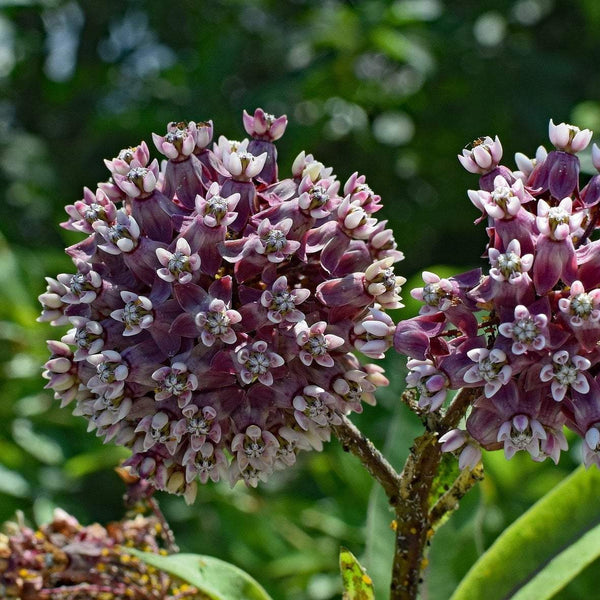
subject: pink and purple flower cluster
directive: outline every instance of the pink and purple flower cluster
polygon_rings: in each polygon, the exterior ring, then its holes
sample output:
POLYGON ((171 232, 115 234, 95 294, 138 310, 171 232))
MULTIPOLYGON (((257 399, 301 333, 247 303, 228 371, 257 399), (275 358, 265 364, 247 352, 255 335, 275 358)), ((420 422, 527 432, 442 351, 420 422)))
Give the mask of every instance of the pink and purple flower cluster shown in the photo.
POLYGON ((378 359, 392 345, 395 326, 385 311, 401 306, 399 292, 404 279, 394 274, 394 264, 402 258, 390 229, 374 215, 381 207, 380 198, 356 172, 342 186, 331 170, 303 151, 293 163, 291 177, 279 179, 275 141, 283 135, 288 120, 257 109, 253 115, 244 112, 243 124, 250 138, 235 142, 222 136, 213 144, 213 122, 172 122, 164 135, 153 135, 154 144, 167 160, 152 160, 146 143, 122 150, 114 159, 105 161, 111 177, 94 191, 85 188, 83 199, 65 208, 69 218, 62 226, 88 235, 66 251, 74 262, 74 272, 47 279, 47 291, 40 296, 43 321, 72 327, 60 341, 49 341, 51 356, 44 373, 61 404, 75 403, 74 413, 85 417, 97 435, 133 450, 127 464, 154 487, 194 498, 197 480, 243 480, 252 487, 275 471, 293 465, 299 450, 320 449, 342 414, 362 411, 362 402, 373 403, 375 388, 388 383, 379 365, 359 363, 353 351, 378 359))
MULTIPOLYGON (((410 292, 424 304, 418 316, 399 323, 394 339, 395 349, 409 357, 407 384, 418 391, 420 408, 431 411, 440 409, 450 391, 465 387, 481 389, 466 420, 466 428, 449 431, 440 438, 443 451, 459 451, 460 468, 476 465, 482 450, 504 449, 507 459, 522 449, 538 462, 550 457, 555 463, 566 448, 565 425, 582 438, 583 463, 600 465, 600 241, 592 237, 599 228, 600 175, 595 175, 580 189, 580 163, 576 153, 588 147, 593 132, 562 123, 557 126, 550 120, 549 135, 555 150, 538 149, 534 158, 516 154, 517 171, 500 164, 503 149, 498 138, 479 138, 457 158, 468 171, 480 175, 479 189, 467 192, 471 201, 482 214, 475 222, 486 222, 488 271, 477 269, 446 279, 425 271, 423 287, 410 292)), ((592 157, 594 167, 600 171, 600 148, 593 144, 592 157)))

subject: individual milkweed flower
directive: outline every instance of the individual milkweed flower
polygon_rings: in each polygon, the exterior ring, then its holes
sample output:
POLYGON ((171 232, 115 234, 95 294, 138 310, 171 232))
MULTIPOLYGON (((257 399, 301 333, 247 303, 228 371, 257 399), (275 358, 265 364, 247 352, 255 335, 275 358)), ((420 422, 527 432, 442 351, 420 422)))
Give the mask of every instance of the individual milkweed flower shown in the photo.
POLYGON ((233 179, 240 181, 248 181, 259 174, 262 170, 265 164, 267 157, 267 153, 265 152, 257 156, 248 151, 238 150, 224 153, 222 159, 224 167, 233 179))
POLYGON ((450 382, 447 376, 441 371, 436 368, 432 361, 428 360, 424 361, 413 359, 408 361, 407 366, 409 372, 406 378, 406 383, 409 388, 416 388, 419 393, 419 408, 426 409, 432 412, 440 408, 446 398, 450 382))
POLYGON ((240 377, 244 384, 250 384, 257 380, 264 385, 269 386, 273 384, 273 376, 271 369, 279 367, 283 365, 285 361, 280 355, 268 349, 268 345, 263 339, 253 343, 250 347, 245 346, 238 350, 236 357, 241 366, 240 377))
POLYGON ((395 329, 395 325, 389 315, 375 308, 369 308, 370 314, 359 323, 356 324, 353 331, 356 337, 353 342, 355 347, 366 356, 377 359, 384 358, 386 351, 392 346, 395 329))
POLYGON ((234 221, 237 215, 234 211, 240 198, 240 194, 235 193, 225 199, 219 195, 220 187, 217 182, 213 182, 207 191, 206 198, 199 196, 196 197, 196 209, 198 214, 202 216, 203 223, 208 227, 228 226, 234 221))
POLYGON ((91 391, 97 394, 103 394, 110 398, 114 398, 123 392, 124 387, 124 383, 129 373, 129 369, 119 353, 113 350, 106 350, 101 353, 88 357, 87 361, 96 367, 96 374, 88 380, 87 385, 91 391))
POLYGON ((558 306, 563 317, 567 322, 578 341, 587 351, 592 350, 597 346, 597 342, 600 338, 600 289, 592 289, 587 293, 581 281, 578 280, 573 282, 570 288, 569 296, 558 299, 558 306))
POLYGON ((344 344, 344 340, 339 336, 332 334, 325 334, 327 323, 323 321, 318 322, 309 327, 304 320, 295 326, 294 330, 296 334, 296 341, 300 348, 299 357, 303 364, 310 366, 313 361, 322 366, 327 367, 333 366, 334 361, 329 352, 344 344))
POLYGON ((53 355, 45 369, 48 385, 63 403, 74 402, 74 413, 86 419, 97 436, 132 449, 126 466, 150 486, 181 495, 192 502, 199 482, 226 480, 254 486, 278 470, 294 464, 299 451, 321 449, 341 415, 361 411, 363 402, 374 404, 376 389, 389 383, 378 365, 361 364, 353 352, 353 342, 371 356, 381 356, 391 343, 392 322, 385 310, 399 307, 402 278, 394 273, 394 264, 402 258, 390 229, 375 217, 382 200, 369 186, 364 175, 352 174, 344 186, 345 199, 338 196, 341 185, 331 168, 302 152, 294 163, 291 176, 279 178, 275 142, 283 133, 288 119, 259 111, 244 114, 244 126, 252 139, 234 140, 221 135, 214 144, 212 121, 172 121, 163 135, 153 135, 154 144, 167 159, 160 170, 144 142, 105 162, 112 179, 84 193, 83 203, 67 207, 68 224, 88 237, 66 249, 80 273, 48 280, 47 291, 39 296, 43 309, 41 320, 72 325, 61 342, 51 342, 53 355))
POLYGON ((310 296, 310 290, 301 288, 289 289, 286 276, 280 276, 273 284, 270 290, 265 290, 262 294, 260 298, 261 305, 269 310, 267 314, 269 320, 274 323, 280 324, 285 323, 296 323, 305 319, 305 314, 295 307, 303 302, 310 296))
MULTIPOLYGON (((193 404, 185 407, 182 411, 184 418, 179 421, 176 426, 176 431, 180 436, 189 435, 189 440, 190 448, 193 452, 197 452, 208 439, 213 443, 218 444, 221 438, 222 432, 221 427, 217 418, 218 416, 216 410, 210 406, 204 406, 201 410, 197 405, 193 404)), ((185 459, 183 464, 186 464, 185 459)))
POLYGON ((248 426, 245 431, 235 435, 231 444, 231 450, 236 453, 237 466, 242 472, 249 466, 258 471, 267 470, 271 468, 279 443, 276 438, 271 432, 263 430, 255 424, 248 426))
POLYGON ((100 353, 104 345, 104 330, 101 324, 96 321, 92 321, 84 317, 74 316, 69 319, 75 327, 68 332, 61 340, 64 343, 73 345, 77 348, 74 354, 74 361, 85 360, 89 356, 100 353))
POLYGON ((110 254, 119 254, 122 252, 130 252, 137 247, 140 235, 140 229, 135 219, 122 210, 117 210, 116 223, 109 226, 101 222, 97 221, 93 223, 94 230, 104 238, 105 242, 97 247, 110 254))
POLYGON ((507 355, 501 349, 496 349, 488 350, 484 348, 475 348, 467 352, 468 357, 472 360, 477 363, 468 369, 463 376, 465 382, 473 384, 478 383, 483 383, 485 396, 490 399, 504 385, 510 380, 512 373, 512 368, 508 363, 507 355))
POLYGON ((476 140, 471 149, 466 148, 462 150, 462 155, 458 155, 459 161, 466 170, 472 173, 486 174, 495 168, 501 160, 503 151, 501 143, 497 135, 493 141, 491 137, 487 136, 485 138, 476 140))
POLYGON ((480 462, 482 453, 480 446, 471 438, 467 432, 459 429, 454 429, 439 437, 442 452, 454 452, 460 449, 458 465, 461 470, 468 469, 472 469, 480 462))
POLYGON ((534 459, 540 454, 540 441, 545 440, 547 436, 541 424, 535 419, 530 419, 527 415, 521 414, 517 414, 509 421, 505 421, 501 426, 498 432, 497 440, 504 443, 504 450, 506 458, 509 459, 519 450, 524 450, 530 453, 534 459))
POLYGON ((331 424, 336 425, 341 423, 341 419, 335 411, 335 401, 332 395, 327 393, 320 387, 314 385, 304 386, 302 393, 294 397, 293 401, 294 413, 297 422, 303 429, 308 430, 311 426, 311 422, 321 427, 326 427, 331 424))
POLYGON ((220 298, 215 298, 210 303, 207 311, 201 311, 195 314, 195 324, 201 332, 201 340, 205 346, 212 346, 217 339, 227 344, 232 344, 236 342, 237 338, 232 326, 241 321, 242 317, 239 312, 231 309, 227 309, 225 304, 220 298))
POLYGON ((65 207, 65 209, 70 218, 67 222, 60 224, 66 229, 87 233, 93 233, 93 223, 97 221, 101 221, 105 223, 112 223, 116 217, 116 206, 108 197, 102 189, 98 188, 95 193, 85 186, 83 199, 65 207))
POLYGON ((498 328, 499 333, 504 336, 513 340, 511 350, 513 354, 518 355, 523 354, 530 350, 541 350, 546 347, 548 335, 548 317, 543 313, 532 315, 526 307, 522 305, 518 305, 514 310, 514 321, 500 324, 498 328))
POLYGON ((271 224, 268 218, 265 218, 258 227, 256 237, 251 236, 246 248, 251 249, 260 254, 265 256, 270 262, 278 263, 284 261, 297 251, 301 244, 295 240, 288 240, 286 236, 288 235, 293 223, 291 219, 285 219, 275 224, 271 224))
POLYGON ((189 448, 184 456, 183 463, 186 468, 186 480, 189 484, 197 478, 203 483, 206 483, 209 479, 216 483, 227 471, 228 466, 227 460, 222 450, 209 442, 205 442, 197 449, 189 448))
POLYGON ((112 174, 127 175, 133 166, 145 167, 148 163, 150 159, 150 154, 146 142, 142 141, 138 146, 130 147, 122 149, 115 158, 109 160, 105 159, 104 162, 106 166, 112 174))
POLYGON ((315 182, 307 175, 301 180, 298 190, 299 195, 298 200, 298 204, 301 209, 307 212, 313 217, 317 219, 326 217, 334 210, 335 210, 341 201, 337 195, 340 185, 338 181, 325 179, 315 182))
POLYGON ((142 330, 150 327, 154 321, 153 308, 152 302, 147 298, 128 291, 123 291, 119 293, 126 307, 111 312, 111 317, 116 320, 122 322, 124 326, 123 336, 131 336, 139 334, 142 330))
POLYGON ((88 304, 94 301, 102 287, 102 279, 98 272, 93 270, 90 264, 81 261, 77 263, 78 271, 74 275, 66 274, 59 274, 57 277, 58 281, 66 287, 66 292, 61 298, 62 302, 69 304, 88 304))
POLYGON ((591 363, 588 359, 576 354, 571 356, 566 350, 562 350, 555 352, 552 356, 552 363, 544 366, 540 372, 540 379, 544 382, 551 382, 552 397, 558 402, 563 400, 568 389, 570 387, 583 394, 587 393, 590 389, 590 385, 583 372, 590 368, 591 363))
POLYGON ((165 366, 160 368, 153 372, 151 376, 157 383, 155 390, 154 397, 155 401, 161 401, 172 397, 176 397, 180 408, 183 408, 189 404, 192 398, 192 393, 199 385, 197 376, 189 372, 186 364, 181 362, 175 362, 170 366, 165 366))
POLYGON ((400 302, 400 290, 406 279, 395 274, 392 266, 394 261, 393 257, 387 257, 377 261, 367 268, 365 272, 365 287, 367 292, 372 295, 377 303, 385 308, 400 308, 403 306, 400 302))
POLYGON ((244 127, 247 133, 254 138, 265 139, 269 141, 274 141, 280 138, 283 134, 287 125, 287 117, 284 115, 277 118, 273 115, 266 112, 258 107, 252 116, 243 110, 243 121, 244 127))
POLYGON ((553 145, 559 150, 572 153, 576 153, 585 149, 591 140, 593 132, 587 129, 581 130, 575 126, 562 123, 556 126, 551 118, 549 124, 549 138, 553 145))
POLYGON ((190 246, 185 238, 179 238, 176 243, 175 252, 172 253, 162 248, 157 248, 156 251, 157 258, 163 267, 157 270, 158 276, 165 281, 172 283, 176 281, 180 284, 185 284, 191 282, 193 277, 194 272, 200 269, 201 260, 197 253, 192 253, 190 246))

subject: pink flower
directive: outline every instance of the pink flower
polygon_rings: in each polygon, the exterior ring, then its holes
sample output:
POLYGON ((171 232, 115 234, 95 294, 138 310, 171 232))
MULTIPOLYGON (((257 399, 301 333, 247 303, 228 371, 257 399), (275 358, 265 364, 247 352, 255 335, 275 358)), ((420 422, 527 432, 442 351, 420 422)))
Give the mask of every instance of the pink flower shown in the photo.
POLYGON ((552 397, 558 402, 564 398, 569 386, 578 392, 584 394, 588 392, 590 388, 589 383, 585 376, 582 372, 590 368, 591 363, 588 359, 578 355, 571 355, 565 350, 561 350, 554 353, 552 357, 552 364, 545 365, 540 372, 540 380, 544 382, 552 381, 551 385, 552 397))
POLYGON ((149 486, 193 499, 199 482, 226 480, 255 486, 276 471, 294 464, 299 451, 321 449, 342 414, 362 411, 364 402, 374 405, 376 389, 389 383, 379 366, 361 363, 353 353, 355 343, 368 356, 381 356, 391 344, 395 329, 386 309, 400 307, 400 287, 405 280, 394 273, 393 265, 402 258, 391 230, 373 216, 381 207, 380 198, 368 185, 364 175, 352 174, 344 186, 345 199, 338 195, 341 185, 332 171, 309 154, 301 153, 293 164, 291 178, 279 178, 275 142, 283 133, 288 119, 256 110, 252 116, 244 112, 243 123, 251 139, 236 141, 221 135, 213 144, 213 122, 172 121, 163 135, 153 135, 154 146, 167 158, 160 168, 144 142, 105 162, 112 178, 66 209, 70 219, 63 225, 87 236, 66 250, 78 272, 47 279, 40 320, 71 327, 61 341, 48 343, 52 354, 43 374, 61 404, 74 403, 74 413, 86 419, 90 430, 103 439, 132 449, 126 465, 149 486))
POLYGON ((512 369, 508 362, 507 356, 502 350, 496 349, 489 350, 482 348, 476 348, 466 352, 470 359, 477 363, 466 371, 463 376, 466 383, 483 383, 485 396, 490 399, 504 385, 510 380, 512 373, 512 369))
POLYGON ((458 155, 459 161, 466 170, 472 173, 478 173, 482 174, 487 173, 494 169, 499 163, 502 157, 503 148, 497 135, 493 141, 488 135, 485 138, 476 140, 473 144, 472 149, 463 148, 462 155, 458 155))
POLYGON ((157 248, 155 252, 159 261, 163 267, 157 270, 158 276, 165 281, 172 283, 176 281, 180 284, 185 284, 191 282, 193 277, 194 272, 200 268, 201 261, 199 255, 191 252, 190 246, 185 238, 178 238, 176 243, 175 252, 172 253, 162 248, 157 248))
POLYGON ((251 136, 257 139, 264 139, 270 141, 275 141, 283 136, 287 125, 287 118, 285 115, 275 118, 274 115, 267 113, 260 108, 257 108, 252 116, 248 114, 244 109, 243 114, 243 122, 246 132, 251 136))
POLYGON ((515 320, 511 323, 506 322, 499 325, 498 330, 500 334, 513 340, 511 351, 516 355, 523 354, 531 350, 541 350, 547 346, 547 333, 548 317, 544 314, 531 315, 526 306, 518 305, 514 310, 514 316, 515 320))
POLYGON ((324 334, 328 324, 324 321, 318 322, 309 327, 304 320, 295 326, 294 330, 296 334, 296 341, 300 349, 299 357, 303 364, 310 366, 314 360, 318 364, 325 367, 333 367, 334 361, 329 352, 344 344, 343 338, 333 334, 324 334))
POLYGON ((272 351, 268 350, 268 344, 261 340, 253 343, 251 347, 243 347, 236 353, 236 359, 241 366, 240 377, 243 383, 247 385, 252 383, 257 380, 264 385, 269 386, 273 384, 273 376, 270 369, 279 367, 283 365, 285 361, 280 355, 272 351))
POLYGON ((294 323, 304 320, 306 315, 295 307, 303 302, 310 296, 310 290, 299 288, 289 290, 286 276, 281 276, 272 285, 271 290, 267 290, 262 293, 260 300, 262 306, 268 309, 267 317, 270 321, 277 324, 294 323))
POLYGON ((592 131, 587 129, 581 130, 577 127, 563 122, 558 125, 554 124, 552 119, 550 119, 549 126, 549 136, 550 140, 557 150, 575 153, 582 151, 587 147, 592 137, 592 131))

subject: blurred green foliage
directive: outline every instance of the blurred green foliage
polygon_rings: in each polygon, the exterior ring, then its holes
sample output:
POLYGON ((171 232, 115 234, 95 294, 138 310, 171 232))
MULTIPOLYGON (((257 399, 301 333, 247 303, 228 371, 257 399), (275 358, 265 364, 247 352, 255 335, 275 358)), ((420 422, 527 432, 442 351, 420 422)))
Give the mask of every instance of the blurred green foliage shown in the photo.
MULTIPOLYGON (((600 61, 600 6, 596 0, 486 0, 455 2, 436 0, 289 0, 183 0, 167 3, 154 0, 0 0, 0 361, 0 521, 22 508, 31 519, 44 520, 57 504, 87 522, 121 517, 123 489, 112 470, 123 454, 86 433, 84 422, 59 409, 38 375, 46 356, 44 339, 60 335, 35 321, 45 276, 71 269, 62 248, 78 239, 57 226, 65 218, 63 208, 107 176, 102 160, 156 132, 162 133, 168 120, 214 120, 216 133, 242 138, 241 111, 259 106, 290 118, 288 130, 278 147, 285 170, 303 148, 334 168, 342 180, 358 169, 384 200, 383 214, 390 220, 406 258, 400 269, 410 278, 434 263, 461 270, 479 265, 486 232, 471 225, 477 215, 465 193, 477 180, 461 169, 455 157, 464 145, 480 135, 500 135, 508 158, 517 150, 532 154, 539 143, 545 143, 548 118, 600 129, 600 79, 593 74, 600 61)), ((359 555, 383 598, 391 550, 390 512, 356 461, 333 442, 322 453, 302 457, 300 464, 255 490, 217 484, 203 487, 195 505, 187 508, 180 498, 160 497, 184 551, 216 555, 249 571, 275 598, 325 600, 342 593, 337 563, 340 544, 359 555)), ((578 461, 577 444, 557 468, 518 456, 508 464, 500 454, 487 457, 487 479, 464 499, 461 507, 434 539, 426 588, 428 599, 446 599, 476 557, 510 521, 564 477, 578 461)), ((403 361, 391 355, 385 364, 394 383, 380 395, 380 407, 367 409, 356 421, 399 467, 420 424, 398 402, 403 380, 403 361)), ((560 595, 564 600, 595 596, 593 565, 560 595)), ((397 317, 410 316, 413 304, 397 317)))

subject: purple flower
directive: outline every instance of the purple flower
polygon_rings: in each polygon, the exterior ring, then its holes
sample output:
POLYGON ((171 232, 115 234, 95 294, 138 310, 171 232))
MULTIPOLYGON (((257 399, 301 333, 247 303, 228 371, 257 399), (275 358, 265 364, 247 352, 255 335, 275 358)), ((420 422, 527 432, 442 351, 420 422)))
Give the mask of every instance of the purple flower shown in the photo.
POLYGON ((459 429, 454 429, 439 437, 442 452, 454 452, 460 449, 458 465, 461 470, 468 469, 472 469, 478 464, 481 459, 481 449, 477 443, 471 438, 467 432, 459 429))
POLYGON ((267 113, 260 108, 257 108, 252 116, 248 114, 244 109, 243 114, 243 121, 244 127, 247 133, 254 138, 267 140, 272 142, 282 137, 285 131, 287 124, 287 117, 284 115, 280 117, 276 118, 271 114, 267 113))
POLYGON ((225 303, 221 300, 215 297, 210 303, 206 312, 198 312, 195 316, 195 324, 201 332, 201 339, 203 344, 209 347, 213 345, 218 339, 227 344, 232 344, 236 342, 237 338, 232 326, 241 321, 242 317, 239 312, 231 309, 227 309, 225 303))
POLYGON ((328 324, 324 321, 318 322, 309 327, 304 320, 295 326, 296 341, 300 349, 299 357, 304 365, 310 366, 314 360, 317 364, 326 367, 333 367, 334 361, 329 352, 344 344, 344 340, 339 336, 332 334, 324 334, 328 324))
MULTIPOLYGON (((589 144, 592 132, 550 121, 549 134, 556 149, 548 153, 541 145, 532 159, 520 153, 515 156, 518 172, 500 164, 501 150, 490 138, 477 140, 472 150, 464 151, 459 161, 471 172, 481 174, 478 191, 471 190, 468 195, 487 221, 489 274, 466 273, 444 279, 426 271, 423 277, 425 286, 412 290, 411 295, 425 304, 419 316, 398 323, 393 340, 396 349, 410 358, 408 383, 417 389, 420 407, 437 406, 442 411, 446 390, 483 387, 468 412, 466 431, 453 430, 441 437, 443 451, 459 451, 461 466, 476 464, 482 448, 489 450, 503 449, 507 458, 524 449, 536 462, 549 458, 557 463, 567 444, 563 429, 565 424, 583 439, 584 464, 600 464, 600 387, 594 375, 598 364, 600 336, 600 243, 591 240, 598 229, 597 214, 600 180, 595 174, 585 187, 579 185, 579 160, 575 155, 589 144)), ((593 145, 592 158, 595 167, 600 167, 600 150, 593 145)))
POLYGON ((237 362, 241 365, 240 378, 244 384, 248 385, 257 380, 264 385, 269 386, 273 384, 273 376, 270 369, 282 366, 285 361, 280 355, 272 351, 268 350, 268 344, 261 340, 253 343, 251 347, 245 346, 238 350, 236 356, 237 362))
POLYGON ((458 159, 464 168, 471 173, 477 173, 484 174, 493 170, 499 163, 502 157, 503 149, 500 141, 496 135, 494 140, 487 135, 484 139, 480 138, 473 143, 472 149, 463 149, 462 155, 458 155, 458 159))
MULTIPOLYGON (((180 408, 183 408, 189 404, 192 398, 192 392, 198 388, 198 379, 196 375, 188 372, 187 365, 181 362, 175 362, 169 367, 165 366, 160 368, 153 372, 151 376, 157 383, 155 390, 154 397, 155 401, 161 401, 172 397, 176 397, 180 408)), ((194 405, 193 408, 198 408, 194 405)))
POLYGON ((406 383, 409 388, 416 388, 419 393, 419 408, 428 410, 431 412, 435 411, 441 407, 446 398, 449 385, 448 377, 441 371, 436 368, 432 361, 428 360, 424 361, 413 359, 408 361, 407 366, 409 372, 406 378, 406 383))
POLYGON ((149 328, 152 324, 154 319, 152 302, 147 298, 128 291, 123 291, 119 294, 125 303, 125 307, 111 312, 111 317, 116 320, 124 323, 124 327, 123 336, 131 336, 139 334, 143 330, 149 328))
POLYGON ((293 400, 294 414, 296 420, 302 429, 307 430, 314 426, 323 427, 327 427, 332 424, 336 425, 341 423, 341 418, 335 413, 335 402, 334 397, 318 386, 312 385, 304 387, 302 394, 295 396, 293 400))
POLYGON ((96 374, 89 379, 87 385, 92 392, 96 394, 104 395, 109 398, 115 398, 123 392, 125 381, 129 373, 129 369, 119 353, 113 350, 106 350, 101 353, 87 357, 87 361, 96 367, 96 374))
POLYGON ((76 347, 73 360, 77 361, 84 360, 89 356, 99 353, 102 349, 104 345, 104 331, 101 324, 83 317, 74 316, 69 318, 74 327, 61 340, 62 342, 76 347))
POLYGON ((549 126, 549 137, 551 142, 558 150, 572 153, 576 153, 585 149, 591 140, 593 132, 587 129, 581 130, 577 127, 563 122, 558 125, 554 124, 552 119, 550 119, 549 126))
POLYGON ((582 372, 590 368, 591 363, 588 359, 578 355, 571 355, 565 350, 556 351, 552 356, 552 363, 544 366, 540 372, 540 380, 544 382, 552 381, 551 386, 552 396, 557 402, 562 401, 569 387, 580 393, 584 394, 588 392, 590 388, 589 383, 585 376, 582 372))
POLYGON ((90 234, 94 232, 93 225, 96 221, 101 221, 105 223, 111 223, 116 217, 116 207, 103 190, 98 188, 95 193, 85 186, 83 199, 65 207, 66 212, 69 216, 69 220, 60 225, 66 229, 77 231, 90 234))
POLYGON ((469 368, 463 375, 465 382, 473 384, 481 383, 484 384, 484 392, 486 397, 490 398, 496 394, 502 386, 506 384, 510 380, 512 373, 512 369, 508 362, 507 356, 502 350, 496 349, 488 350, 484 348, 476 348, 467 352, 468 357, 478 364, 469 368))
POLYGON ((304 320, 306 315, 295 307, 303 302, 310 296, 310 290, 301 288, 289 290, 286 276, 280 276, 273 284, 270 290, 264 291, 260 298, 261 305, 268 309, 267 316, 270 321, 277 324, 294 323, 304 320))
POLYGON ((368 357, 378 359, 384 358, 386 351, 393 345, 393 337, 395 330, 395 324, 389 315, 375 308, 369 308, 370 314, 363 320, 354 326, 354 333, 356 337, 354 340, 354 347, 368 357))
POLYGON ((500 334, 513 340, 511 350, 513 354, 520 355, 531 350, 541 350, 546 347, 548 334, 547 331, 548 317, 544 314, 531 315, 526 306, 518 305, 514 310, 514 321, 511 323, 506 322, 499 325, 498 330, 500 334))
POLYGON ((62 302, 70 304, 90 304, 95 300, 102 286, 102 279, 98 273, 92 269, 90 264, 78 262, 78 271, 75 275, 61 274, 57 276, 58 282, 64 285, 66 289, 66 293, 61 298, 62 302))
POLYGON ((131 252, 137 247, 140 235, 140 229, 137 223, 133 217, 128 216, 126 211, 118 210, 116 220, 111 226, 98 221, 93 223, 94 230, 104 238, 105 242, 97 247, 110 254, 117 254, 131 252))
MULTIPOLYGON (((84 199, 66 208, 69 219, 64 225, 87 236, 66 250, 78 272, 47 279, 47 290, 39 296, 43 309, 40 320, 71 327, 61 342, 53 342, 44 374, 61 403, 75 402, 74 413, 85 418, 97 437, 132 449, 126 465, 149 486, 194 499, 198 481, 241 480, 253 487, 276 471, 294 464, 299 451, 322 448, 342 414, 362 411, 364 402, 374 405, 376 389, 389 383, 379 366, 360 363, 353 351, 358 346, 366 356, 383 356, 396 332, 386 310, 400 307, 400 288, 405 279, 394 273, 394 263, 402 259, 391 230, 374 216, 381 207, 381 198, 368 186, 365 176, 354 172, 342 186, 331 169, 303 151, 293 163, 291 176, 279 178, 275 142, 285 131, 287 117, 275 118, 258 108, 253 115, 244 112, 243 125, 252 139, 237 141, 221 136, 213 144, 213 122, 172 121, 163 135, 153 135, 154 146, 167 158, 160 167, 144 142, 105 162, 112 179, 84 192, 84 199)), ((470 303, 457 282, 457 295, 470 303)))
POLYGON ((289 240, 285 237, 289 232, 293 223, 291 219, 285 219, 273 225, 270 222, 268 218, 262 221, 257 230, 256 237, 251 237, 246 247, 252 249, 256 252, 265 256, 270 262, 279 263, 287 259, 298 250, 301 244, 297 241, 293 240, 289 240))
POLYGON ((176 281, 180 284, 185 284, 191 282, 193 277, 194 272, 200 268, 201 261, 199 255, 191 252, 190 246, 185 238, 178 238, 176 243, 175 252, 172 253, 162 248, 157 248, 155 252, 159 261, 163 267, 157 270, 158 276, 165 281, 172 283, 176 281))
POLYGON ((207 191, 206 198, 199 196, 196 197, 196 210, 203 218, 203 223, 208 227, 214 228, 220 226, 227 226, 234 222, 237 216, 234 211, 239 201, 240 197, 240 193, 235 193, 225 199, 219 195, 220 189, 218 182, 213 182, 207 191))

